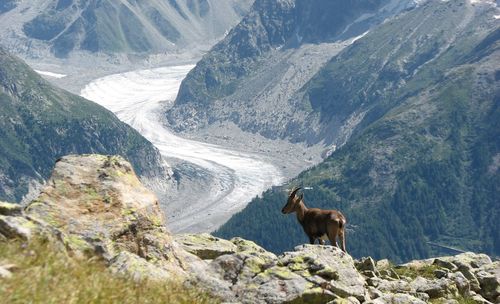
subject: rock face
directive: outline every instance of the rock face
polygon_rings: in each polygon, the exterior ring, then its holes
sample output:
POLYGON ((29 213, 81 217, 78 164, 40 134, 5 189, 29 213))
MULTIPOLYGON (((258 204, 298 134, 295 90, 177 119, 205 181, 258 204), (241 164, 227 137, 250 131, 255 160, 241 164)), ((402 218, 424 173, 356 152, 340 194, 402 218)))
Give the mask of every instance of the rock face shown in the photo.
POLYGON ((41 195, 26 207, 25 214, 33 221, 47 225, 52 229, 56 229, 58 237, 72 253, 90 255, 97 254, 116 266, 118 272, 130 271, 136 278, 139 274, 138 268, 146 270, 155 266, 175 274, 182 273, 182 267, 174 257, 175 249, 167 250, 172 244, 172 240, 165 227, 165 221, 156 196, 141 184, 131 165, 119 156, 85 155, 83 156, 65 156, 57 162, 53 173, 41 195))
POLYGON ((270 138, 288 138, 294 141, 313 141, 320 123, 316 117, 312 115, 310 106, 302 104, 295 94, 333 57, 372 27, 387 18, 415 5, 417 1, 409 0, 390 1, 386 0, 359 1, 317 0, 256 0, 250 11, 238 25, 232 29, 226 37, 211 49, 188 75, 181 85, 175 105, 167 114, 170 123, 179 130, 201 128, 215 123, 230 121, 247 131, 256 132, 270 138))
POLYGON ((59 57, 65 57, 76 51, 119 53, 138 53, 171 51, 204 44, 223 36, 226 30, 238 22, 248 10, 252 0, 178 0, 160 1, 156 0, 138 1, 121 1, 117 0, 105 1, 57 0, 45 1, 3 0, 0 4, 0 35, 3 45, 29 55, 38 55, 47 56, 47 50, 59 57))
MULTIPOLYGON (((37 234, 58 243, 76 258, 98 256, 106 262, 113 273, 135 279, 163 280, 180 279, 186 283, 202 287, 225 302, 240 303, 422 303, 432 300, 440 303, 459 298, 470 298, 483 303, 496 302, 500 294, 500 262, 493 262, 487 255, 470 253, 415 262, 395 266, 386 260, 377 262, 368 257, 357 261, 333 246, 303 245, 278 256, 267 251, 253 242, 236 237, 230 240, 225 240, 206 234, 170 235, 155 196, 140 183, 130 164, 118 156, 86 155, 80 156, 70 155, 59 160, 47 185, 40 196, 32 202, 22 211, 7 203, 2 203, 0 210, 0 240, 17 237, 29 240, 37 234)), ((8 279, 17 274, 9 272, 9 265, 0 265, 0 280, 8 279)))

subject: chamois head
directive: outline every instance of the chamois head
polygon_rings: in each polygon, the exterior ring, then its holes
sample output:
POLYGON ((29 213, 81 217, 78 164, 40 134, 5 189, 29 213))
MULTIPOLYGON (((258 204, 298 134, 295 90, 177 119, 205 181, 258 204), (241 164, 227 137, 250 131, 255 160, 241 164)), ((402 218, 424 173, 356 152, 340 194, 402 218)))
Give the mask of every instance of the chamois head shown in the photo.
POLYGON ((289 195, 286 205, 282 208, 282 213, 287 214, 291 213, 296 211, 300 201, 302 200, 303 196, 303 194, 299 194, 301 195, 299 196, 296 195, 297 191, 301 189, 302 188, 298 187, 292 190, 289 195))

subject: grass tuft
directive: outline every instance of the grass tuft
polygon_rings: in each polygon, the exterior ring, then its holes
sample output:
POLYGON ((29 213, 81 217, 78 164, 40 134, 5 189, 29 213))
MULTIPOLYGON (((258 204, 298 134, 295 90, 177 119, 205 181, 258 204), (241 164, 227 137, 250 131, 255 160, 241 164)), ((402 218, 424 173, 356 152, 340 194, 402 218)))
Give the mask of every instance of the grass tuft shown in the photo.
POLYGON ((218 300, 203 292, 192 288, 188 288, 177 282, 158 282, 144 281, 138 282, 112 275, 107 269, 103 262, 95 259, 85 260, 80 260, 69 257, 66 252, 49 242, 40 240, 32 241, 28 244, 19 240, 0 242, 0 266, 6 264, 15 264, 17 269, 13 273, 12 279, 0 279, 0 302, 7 303, 135 303, 218 303, 218 300))

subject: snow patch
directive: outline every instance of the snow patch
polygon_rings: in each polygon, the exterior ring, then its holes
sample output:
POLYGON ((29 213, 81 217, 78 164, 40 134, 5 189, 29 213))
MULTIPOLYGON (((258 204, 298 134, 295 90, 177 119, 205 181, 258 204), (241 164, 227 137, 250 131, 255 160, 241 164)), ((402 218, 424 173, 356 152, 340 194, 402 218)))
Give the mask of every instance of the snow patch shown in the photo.
POLYGON ((38 74, 55 78, 63 78, 67 76, 68 75, 56 73, 46 71, 36 70, 34 71, 38 73, 38 74))
POLYGON ((362 34, 351 39, 350 45, 351 44, 352 44, 356 41, 364 37, 369 31, 367 31, 362 34))

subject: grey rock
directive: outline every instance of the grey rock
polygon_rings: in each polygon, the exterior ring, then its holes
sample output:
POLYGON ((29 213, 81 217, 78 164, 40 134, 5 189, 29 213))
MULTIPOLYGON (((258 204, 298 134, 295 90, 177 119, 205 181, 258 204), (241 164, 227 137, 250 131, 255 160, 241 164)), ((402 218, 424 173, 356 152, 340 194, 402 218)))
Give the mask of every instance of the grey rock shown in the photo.
POLYGON ((408 293, 415 292, 415 290, 410 284, 410 283, 404 280, 386 281, 388 280, 380 280, 376 286, 375 287, 384 293, 408 293))
POLYGON ((474 303, 481 304, 493 304, 493 303, 487 300, 480 295, 475 295, 470 298, 476 302, 474 303))
POLYGON ((233 243, 227 240, 221 239, 213 236, 209 234, 203 233, 205 234, 182 234, 174 236, 174 240, 178 243, 187 251, 194 254, 199 257, 203 259, 213 259, 225 254, 229 254, 236 253, 238 247, 233 243))
POLYGON ((443 278, 439 279, 432 280, 426 279, 422 277, 416 277, 410 284, 411 288, 417 292, 427 293, 431 299, 434 299, 444 297, 453 296, 457 294, 457 289, 455 285, 449 280, 443 278))
POLYGON ((359 271, 369 271, 376 272, 377 270, 375 263, 375 261, 370 257, 364 257, 360 260, 356 262, 355 263, 356 269, 359 271))
POLYGON ((478 291, 481 289, 480 283, 479 282, 475 275, 472 271, 467 264, 461 264, 458 269, 465 277, 469 281, 471 290, 478 291))
POLYGON ((327 303, 328 304, 360 304, 360 301, 354 297, 350 297, 346 298, 338 298, 334 300, 327 303))
POLYGON ((377 277, 377 274, 375 272, 371 271, 361 271, 362 275, 368 278, 372 278, 377 277))
POLYGON ((14 204, 1 201, 0 202, 0 215, 20 215, 22 210, 22 206, 18 204, 14 204))
POLYGON ((490 301, 495 301, 500 295, 500 277, 494 275, 483 270, 484 271, 479 271, 476 275, 481 287, 478 293, 482 295, 486 299, 490 301))
POLYGON ((439 258, 436 258, 433 264, 443 268, 445 268, 451 271, 455 271, 459 268, 456 265, 449 261, 443 260, 439 258))
POLYGON ((448 274, 448 272, 444 270, 440 269, 436 269, 434 272, 434 276, 439 279, 439 278, 443 278, 447 276, 448 274))
POLYGON ((391 262, 387 259, 383 259, 376 262, 376 267, 379 271, 381 270, 385 270, 391 268, 391 262))
POLYGON ((439 260, 442 262, 450 262, 460 267, 460 265, 465 265, 471 268, 479 268, 483 266, 491 264, 492 262, 491 258, 487 255, 483 254, 479 254, 471 252, 467 252, 455 256, 441 257, 435 260, 439 260))
POLYGON ((448 274, 448 278, 452 281, 454 282, 457 287, 459 292, 463 295, 467 295, 470 294, 471 289, 470 287, 470 283, 464 275, 460 272, 454 272, 456 273, 452 273, 448 274))
POLYGON ((25 210, 26 215, 50 229, 55 230, 66 247, 76 255, 98 255, 108 261, 125 251, 150 261, 163 270, 175 273, 180 277, 185 276, 182 263, 175 257, 177 253, 171 236, 165 228, 165 218, 155 195, 141 184, 130 163, 120 156, 86 155, 70 155, 60 159, 56 164, 51 177, 39 197, 30 203, 25 210))
POLYGON ((12 277, 12 273, 8 270, 2 266, 0 266, 0 279, 8 279, 12 277))
POLYGON ((144 259, 136 255, 129 252, 123 251, 111 260, 109 268, 112 273, 122 276, 131 278, 138 281, 143 280, 149 280, 160 281, 172 279, 175 277, 172 273, 160 268, 155 265, 148 262, 144 259))
POLYGON ((385 304, 389 303, 394 304, 422 304, 427 303, 413 296, 408 294, 399 293, 391 294, 385 294, 382 296, 378 298, 368 302, 365 303, 370 304, 385 304))
POLYGON ((375 299, 383 296, 384 294, 379 290, 374 287, 370 286, 368 286, 367 291, 368 291, 368 295, 370 299, 375 299))
POLYGON ((17 216, 8 216, 0 215, 0 234, 1 234, 8 238, 15 238, 30 239, 37 230, 37 226, 31 221, 23 217, 17 216))

